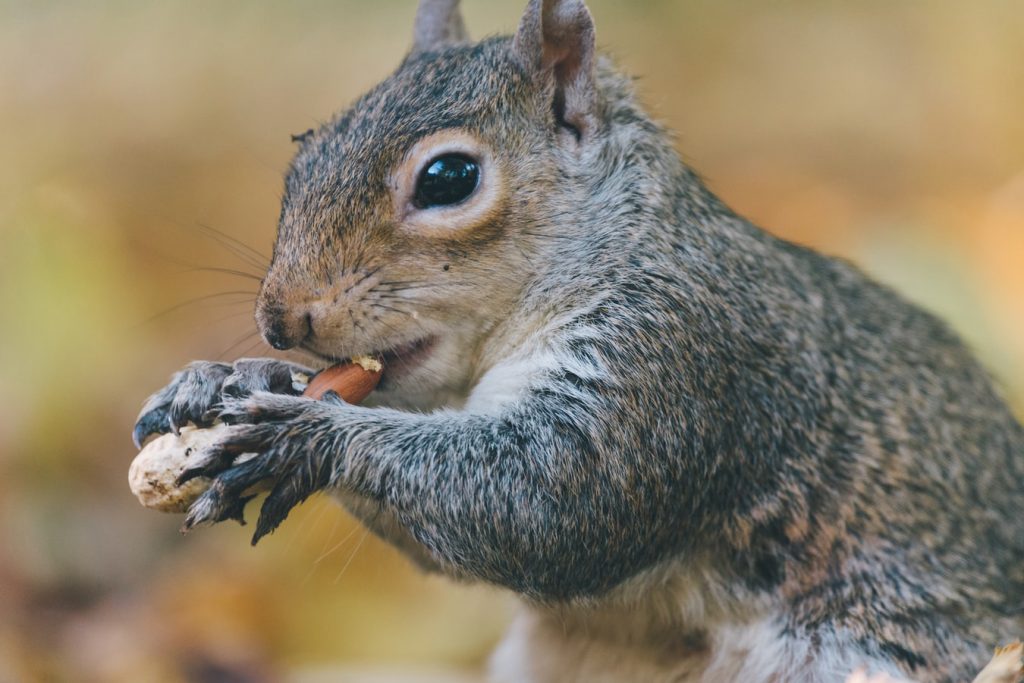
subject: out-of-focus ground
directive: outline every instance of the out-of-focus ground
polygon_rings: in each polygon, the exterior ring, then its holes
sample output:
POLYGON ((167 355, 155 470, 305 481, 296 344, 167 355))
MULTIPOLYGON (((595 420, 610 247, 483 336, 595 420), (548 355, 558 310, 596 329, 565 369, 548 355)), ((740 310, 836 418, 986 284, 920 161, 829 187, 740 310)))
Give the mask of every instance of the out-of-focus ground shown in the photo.
MULTIPOLYGON (((275 535, 251 549, 248 530, 227 524, 182 538, 176 532, 180 519, 140 509, 126 487, 131 425, 142 399, 189 359, 264 354, 250 318, 254 281, 192 268, 210 266, 259 272, 202 228, 221 230, 267 255, 274 232, 282 174, 293 149, 288 137, 328 117, 397 65, 409 41, 414 0, 46 2, 0 1, 0 681, 260 681, 335 666, 473 669, 481 664, 512 612, 512 601, 497 591, 421 577, 400 557, 323 499, 301 506, 275 535)), ((677 134, 680 150, 731 205, 776 233, 852 259, 948 319, 976 348, 1019 407, 1024 394, 1024 3, 998 0, 952 3, 874 0, 860 2, 676 0, 631 3, 593 0, 600 39, 639 80, 644 99, 677 134)), ((465 1, 468 23, 476 35, 512 30, 524 2, 465 1)))

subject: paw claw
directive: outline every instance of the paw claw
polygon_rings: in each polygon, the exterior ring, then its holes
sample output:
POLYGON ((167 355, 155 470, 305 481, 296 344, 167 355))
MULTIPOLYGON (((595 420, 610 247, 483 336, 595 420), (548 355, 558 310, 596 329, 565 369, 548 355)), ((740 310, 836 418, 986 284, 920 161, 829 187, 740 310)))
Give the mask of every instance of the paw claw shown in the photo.
POLYGON ((209 427, 219 417, 222 402, 235 401, 238 410, 232 422, 251 422, 243 403, 245 398, 259 392, 269 391, 275 394, 294 396, 299 392, 292 386, 292 375, 313 372, 295 364, 273 359, 241 359, 232 364, 201 361, 194 362, 175 374, 167 385, 148 398, 133 429, 133 442, 140 449, 150 435, 171 432, 179 434, 181 428, 191 423, 201 427, 209 427))
POLYGON ((179 487, 196 478, 201 477, 210 477, 208 468, 204 466, 198 466, 186 469, 181 473, 175 481, 175 485, 179 487))
POLYGON ((244 518, 244 510, 248 503, 256 497, 256 493, 248 496, 239 496, 233 504, 226 511, 226 519, 237 521, 242 526, 246 526, 246 521, 244 518))
POLYGON ((187 516, 181 528, 181 533, 186 534, 194 528, 198 526, 208 525, 212 524, 216 521, 213 516, 212 503, 203 496, 202 496, 190 506, 187 516))
POLYGON ((288 516, 291 510, 304 501, 311 495, 322 487, 324 483, 301 477, 294 468, 286 477, 277 482, 263 503, 252 540, 252 545, 256 545, 260 539, 274 531, 288 516))
POLYGON ((151 435, 167 433, 170 429, 164 416, 160 410, 144 413, 138 420, 133 429, 132 437, 133 442, 137 449, 141 449, 146 441, 151 435))
POLYGON ((250 545, 255 546, 264 537, 272 533, 277 529, 287 516, 291 508, 280 514, 267 512, 266 500, 260 513, 254 533, 250 545))
MULTIPOLYGON (((316 492, 332 485, 333 470, 330 450, 325 451, 314 437, 319 430, 309 427, 320 422, 330 423, 335 407, 327 408, 324 403, 293 396, 258 391, 242 399, 219 395, 218 416, 226 423, 238 426, 226 427, 192 460, 176 481, 180 485, 198 477, 211 478, 210 487, 190 505, 182 530, 186 534, 193 528, 231 519, 245 525, 244 509, 257 491, 273 486, 262 506, 252 540, 254 545, 277 528, 288 516, 291 510, 316 492)), ((180 416, 186 414, 188 409, 174 406, 180 416)))

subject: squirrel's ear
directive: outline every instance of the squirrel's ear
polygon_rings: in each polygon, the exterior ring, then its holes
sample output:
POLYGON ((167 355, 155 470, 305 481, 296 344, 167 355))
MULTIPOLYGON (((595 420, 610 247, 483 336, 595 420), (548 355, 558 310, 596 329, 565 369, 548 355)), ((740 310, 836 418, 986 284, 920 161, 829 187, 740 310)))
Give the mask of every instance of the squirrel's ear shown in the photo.
POLYGON ((413 53, 439 48, 445 45, 468 42, 469 38, 459 8, 459 0, 420 0, 415 18, 413 53))
POLYGON ((595 46, 595 30, 592 17, 583 0, 530 0, 513 42, 515 52, 523 64, 531 71, 555 79, 555 111, 561 123, 574 130, 578 137, 586 134, 594 128, 596 120, 596 102, 594 76, 595 46))

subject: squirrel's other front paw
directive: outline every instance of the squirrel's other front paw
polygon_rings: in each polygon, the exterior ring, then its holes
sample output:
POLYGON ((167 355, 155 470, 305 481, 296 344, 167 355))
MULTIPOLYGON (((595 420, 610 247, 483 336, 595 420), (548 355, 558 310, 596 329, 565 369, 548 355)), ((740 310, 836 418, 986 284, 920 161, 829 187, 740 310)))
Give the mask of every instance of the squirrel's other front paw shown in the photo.
POLYGON ((262 392, 243 399, 225 399, 220 412, 223 421, 233 425, 225 437, 200 456, 195 466, 185 471, 179 482, 203 475, 212 479, 212 485, 190 507, 183 529, 187 531, 194 526, 231 519, 242 521, 241 510, 262 483, 273 482, 262 508, 252 542, 256 543, 280 524, 294 507, 316 492, 330 486, 335 478, 332 453, 322 447, 324 436, 334 441, 338 436, 337 429, 330 424, 330 412, 338 403, 331 401, 318 401, 262 392))
POLYGON ((195 361, 174 375, 170 383, 149 398, 141 411, 133 430, 135 445, 140 448, 149 435, 171 432, 179 433, 180 428, 190 423, 200 427, 209 427, 218 416, 217 410, 223 399, 248 396, 257 391, 267 391, 285 394, 299 393, 293 385, 293 377, 301 368, 289 363, 272 359, 242 359, 232 364, 204 361, 195 361))

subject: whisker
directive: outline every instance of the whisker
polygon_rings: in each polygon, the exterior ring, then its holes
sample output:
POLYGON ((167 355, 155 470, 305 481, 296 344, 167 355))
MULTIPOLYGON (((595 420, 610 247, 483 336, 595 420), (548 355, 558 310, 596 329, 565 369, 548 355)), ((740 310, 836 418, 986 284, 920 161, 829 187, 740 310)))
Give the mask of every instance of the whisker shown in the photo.
POLYGON ((253 314, 251 310, 245 310, 221 317, 220 320, 228 320, 240 317, 245 316, 251 317, 253 314))
POLYGON ((375 301, 372 305, 376 308, 387 310, 400 314, 407 316, 412 317, 411 311, 398 308, 376 302, 375 301))
MULTIPOLYGON (((326 537, 320 553, 318 557, 314 559, 311 571, 324 559, 334 551, 338 547, 336 543, 329 549, 327 547, 332 545, 332 540, 336 537, 336 533, 342 521, 343 517, 335 504, 325 501, 321 506, 321 512, 317 519, 317 523, 319 524, 323 515, 330 507, 334 512, 334 521, 329 532, 326 537)), ((355 531, 355 525, 353 525, 349 535, 355 531)), ((321 500, 324 500, 324 496, 320 496, 321 500)))
POLYGON ((201 272, 212 272, 231 275, 261 282, 263 277, 245 271, 222 267, 200 266, 195 266, 183 271, 184 273, 201 272))
POLYGON ((374 301, 379 300, 387 301, 406 302, 412 303, 417 300, 411 296, 404 296, 389 292, 380 292, 374 294, 373 299, 374 301))
POLYGON ((307 505, 311 513, 299 520, 294 533, 290 534, 287 542, 285 546, 284 554, 289 555, 295 543, 304 543, 309 537, 319 526, 327 509, 326 502, 322 496, 313 496, 308 500, 307 505))
POLYGON ((522 233, 526 235, 541 238, 561 240, 571 240, 575 239, 574 237, 565 235, 555 235, 544 233, 523 230, 522 233))
POLYGON ((436 286, 436 284, 423 280, 415 280, 413 281, 383 281, 377 284, 380 286, 386 286, 386 287, 407 285, 418 286, 436 286))
POLYGON ((229 346, 217 355, 217 359, 224 359, 227 354, 239 346, 248 342, 255 336, 256 336, 260 333, 256 330, 248 331, 233 341, 230 346, 229 346))
POLYGON ((210 272, 226 274, 256 281, 261 282, 263 278, 262 273, 265 273, 266 269, 262 267, 257 274, 244 270, 231 268, 212 266, 206 266, 196 262, 187 260, 168 254, 161 254, 159 259, 180 266, 184 269, 176 274, 180 275, 197 272, 210 272))
POLYGON ((344 290, 344 293, 347 294, 353 289, 361 284, 378 272, 380 271, 383 266, 379 266, 366 272, 361 278, 352 284, 344 290))
POLYGON ((239 358, 249 357, 258 349, 265 346, 270 349, 270 347, 266 345, 261 335, 256 343, 249 346, 245 349, 239 354, 239 358))
POLYGON ((257 268, 265 270, 269 265, 270 259, 260 252, 247 244, 236 238, 207 224, 197 222, 197 228, 202 234, 215 241, 242 260, 257 268))
POLYGON ((235 301, 225 302, 219 305, 236 305, 246 303, 251 303, 255 301, 256 293, 248 291, 230 291, 201 296, 174 305, 149 317, 141 322, 140 325, 144 325, 149 324, 167 315, 186 307, 219 298, 229 296, 243 296, 248 298, 235 301))
MULTIPOLYGON (((360 524, 353 524, 349 532, 342 537, 338 542, 334 543, 331 547, 324 550, 314 561, 314 567, 310 570, 311 575, 317 564, 318 565, 346 544, 346 543, 360 528, 360 524)), ((331 535, 333 536, 340 522, 341 517, 339 515, 331 535)))
MULTIPOLYGON (((374 291, 400 292, 415 289, 434 289, 440 287, 441 283, 422 281, 390 281, 386 282, 381 282, 374 286, 374 291)), ((460 287, 473 284, 465 280, 459 280, 447 279, 442 285, 446 287, 460 287)))
POLYGON ((350 565, 366 539, 369 533, 368 527, 364 532, 356 546, 353 550, 345 564, 335 578, 334 583, 337 584, 350 565))

